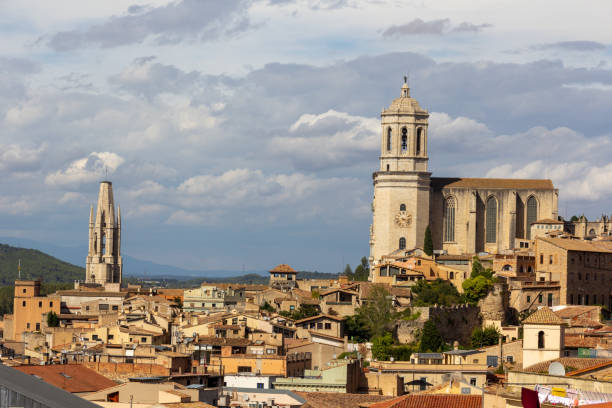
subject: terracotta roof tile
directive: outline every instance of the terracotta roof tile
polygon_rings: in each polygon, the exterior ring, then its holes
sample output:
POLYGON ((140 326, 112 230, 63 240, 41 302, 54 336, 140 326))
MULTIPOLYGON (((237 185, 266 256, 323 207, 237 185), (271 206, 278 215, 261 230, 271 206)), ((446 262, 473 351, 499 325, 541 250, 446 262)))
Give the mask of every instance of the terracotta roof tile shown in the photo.
POLYGON ((553 360, 541 362, 531 366, 526 367, 522 370, 526 372, 543 373, 547 373, 549 365, 553 362, 559 362, 566 368, 566 372, 571 372, 571 371, 588 369, 612 361, 611 359, 601 358, 583 358, 561 357, 553 360))
POLYGON ((542 307, 522 321, 523 324, 533 324, 556 325, 565 325, 564 321, 553 312, 550 308, 546 307, 542 307))
POLYGON ((548 179, 507 179, 485 178, 445 178, 431 177, 431 184, 435 189, 450 188, 471 188, 494 189, 518 189, 541 190, 553 190, 554 188, 552 181, 548 179))
POLYGON ((394 399, 382 402, 371 404, 368 408, 482 408, 482 397, 479 395, 471 395, 451 394, 447 395, 431 394, 403 395, 394 399))
POLYGON ((72 393, 84 393, 95 392, 110 387, 116 386, 117 383, 106 378, 95 371, 79 364, 68 364, 64 365, 25 365, 14 367, 16 369, 27 374, 38 376, 47 383, 72 393))
POLYGON ((299 392, 295 392, 306 400, 306 404, 303 405, 302 408, 357 408, 365 404, 383 401, 391 399, 393 397, 386 396, 363 394, 339 393, 311 392, 299 392))
POLYGON ((561 318, 565 319, 568 318, 574 318, 586 313, 596 311, 597 315, 599 312, 600 306, 581 306, 575 305, 577 306, 567 306, 561 309, 555 310, 554 313, 561 318))
POLYGON ((276 266, 276 267, 269 271, 270 272, 289 273, 297 273, 292 267, 286 264, 280 264, 276 266))
POLYGON ((612 246, 610 242, 606 241, 587 241, 575 239, 551 238, 538 237, 537 239, 551 244, 569 251, 592 252, 612 253, 612 246))

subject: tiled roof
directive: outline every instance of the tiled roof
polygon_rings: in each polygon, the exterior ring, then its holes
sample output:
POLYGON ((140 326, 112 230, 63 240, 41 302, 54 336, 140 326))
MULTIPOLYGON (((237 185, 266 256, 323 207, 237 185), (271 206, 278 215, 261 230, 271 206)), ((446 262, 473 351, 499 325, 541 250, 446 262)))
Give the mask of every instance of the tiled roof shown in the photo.
POLYGON ((612 253, 612 246, 610 242, 606 241, 589 241, 574 239, 550 238, 538 237, 537 239, 551 244, 569 251, 590 252, 595 252, 612 253))
POLYGON ((565 324, 563 320, 554 313, 550 308, 546 307, 542 307, 522 321, 523 324, 533 324, 556 325, 561 325, 565 324))
POLYGON ((611 359, 601 358, 582 358, 562 357, 554 360, 540 362, 531 366, 526 367, 522 370, 526 372, 543 373, 547 373, 549 366, 552 362, 559 362, 564 366, 567 372, 586 369, 590 368, 612 361, 611 359))
POLYGON ((494 189, 519 189, 542 190, 553 190, 554 188, 552 181, 548 179, 507 179, 485 178, 445 178, 431 177, 431 184, 435 189, 450 188, 471 188, 494 189))
POLYGON ((345 319, 344 318, 336 316, 334 316, 326 314, 320 314, 318 315, 302 319, 295 322, 297 324, 312 320, 315 320, 321 318, 327 318, 333 320, 339 321, 343 321, 345 319))
POLYGON ((268 272, 290 273, 297 273, 292 267, 286 264, 280 264, 268 272))
POLYGON ((68 364, 64 365, 25 365, 14 367, 16 369, 24 373, 31 375, 35 375, 39 377, 49 384, 72 393, 78 393, 95 392, 108 387, 116 386, 117 383, 106 378, 95 371, 79 364, 68 364))
POLYGON ((596 310, 598 315, 600 307, 598 306, 577 306, 579 305, 573 306, 569 306, 569 305, 561 309, 555 310, 554 313, 561 318, 565 319, 568 318, 574 318, 586 313, 596 310))
POLYGON ((217 346, 247 346, 252 343, 249 339, 243 338, 228 338, 206 337, 199 337, 198 342, 200 344, 210 345, 217 346))
POLYGON ((478 395, 471 395, 451 394, 447 395, 431 394, 414 394, 412 395, 406 395, 390 400, 369 405, 369 408, 482 408, 482 396, 478 395))
POLYGON ((566 335, 564 338, 564 346, 574 348, 593 348, 597 347, 600 343, 600 339, 596 337, 585 337, 577 335, 574 336, 570 335, 566 335))
POLYGON ((302 408, 357 408, 364 404, 370 403, 374 403, 391 399, 393 397, 386 396, 363 394, 337 393, 313 392, 294 392, 306 400, 306 404, 303 405, 302 408))

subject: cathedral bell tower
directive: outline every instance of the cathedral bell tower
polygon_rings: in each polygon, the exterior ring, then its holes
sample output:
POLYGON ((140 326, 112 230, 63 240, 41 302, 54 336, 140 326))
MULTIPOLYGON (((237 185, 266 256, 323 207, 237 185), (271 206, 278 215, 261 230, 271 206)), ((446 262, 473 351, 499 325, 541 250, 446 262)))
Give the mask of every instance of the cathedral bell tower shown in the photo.
POLYGON ((389 107, 381 112, 381 144, 380 169, 373 174, 374 196, 372 205, 373 221, 370 231, 370 264, 375 265, 383 256, 402 250, 409 250, 417 247, 422 249, 425 230, 429 222, 430 174, 428 170, 427 139, 428 135, 428 112, 420 107, 417 101, 410 97, 410 89, 404 76, 404 83, 401 89, 400 97, 393 100, 389 107))
POLYGON ((115 210, 112 186, 111 181, 101 181, 97 205, 97 210, 94 223, 94 210, 93 205, 90 210, 89 227, 89 244, 88 255, 86 259, 86 283, 94 283, 104 285, 106 283, 121 283, 122 277, 122 260, 120 252, 121 226, 121 221, 120 208, 117 206, 117 216, 115 216, 115 210))

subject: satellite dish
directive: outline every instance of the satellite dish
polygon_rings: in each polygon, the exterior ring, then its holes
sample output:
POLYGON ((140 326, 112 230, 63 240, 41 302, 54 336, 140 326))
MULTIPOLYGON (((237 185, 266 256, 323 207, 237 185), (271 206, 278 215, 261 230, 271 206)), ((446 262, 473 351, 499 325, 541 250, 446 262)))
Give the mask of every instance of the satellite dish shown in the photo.
POLYGON ((549 365, 548 372, 549 375, 561 376, 565 376, 565 369, 563 365, 559 362, 554 362, 549 365))

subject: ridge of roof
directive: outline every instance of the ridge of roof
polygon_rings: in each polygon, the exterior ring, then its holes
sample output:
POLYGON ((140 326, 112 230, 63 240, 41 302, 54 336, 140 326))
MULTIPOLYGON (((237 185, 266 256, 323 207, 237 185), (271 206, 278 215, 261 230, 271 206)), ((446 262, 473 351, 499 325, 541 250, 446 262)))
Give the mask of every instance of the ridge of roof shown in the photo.
POLYGON ((533 324, 556 325, 565 325, 566 323, 559 317, 548 307, 544 306, 523 320, 522 324, 533 324))

